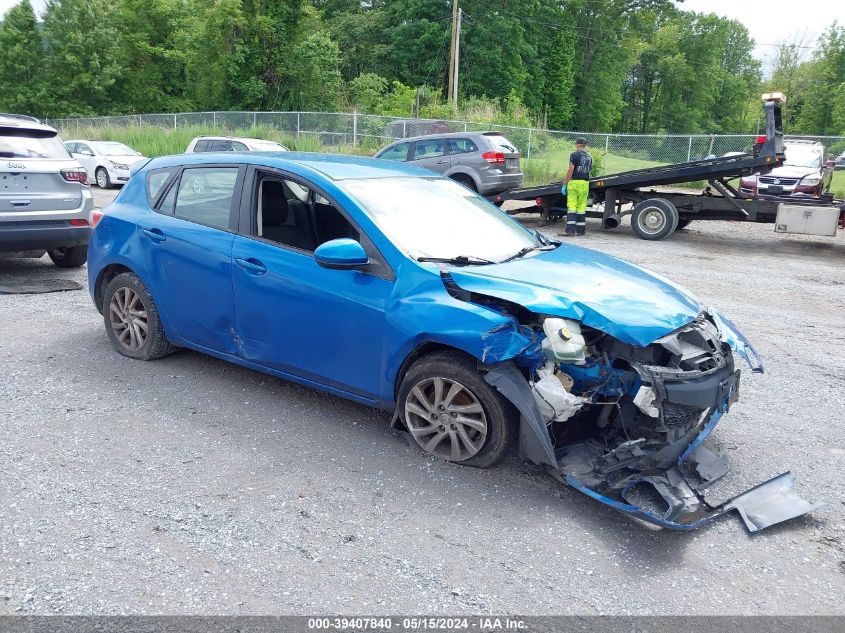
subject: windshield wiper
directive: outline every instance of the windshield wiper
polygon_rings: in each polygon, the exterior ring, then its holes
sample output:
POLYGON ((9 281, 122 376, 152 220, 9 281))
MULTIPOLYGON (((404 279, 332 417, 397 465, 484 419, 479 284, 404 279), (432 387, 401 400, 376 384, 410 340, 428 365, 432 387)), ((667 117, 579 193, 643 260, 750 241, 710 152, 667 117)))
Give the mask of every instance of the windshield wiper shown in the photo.
POLYGON ((499 262, 475 256, 458 255, 453 257, 419 257, 415 259, 420 262, 449 263, 464 265, 495 264, 499 262))
POLYGON ((513 255, 502 260, 498 263, 505 263, 522 257, 536 250, 551 250, 556 247, 552 244, 544 246, 537 245, 525 247, 513 255))

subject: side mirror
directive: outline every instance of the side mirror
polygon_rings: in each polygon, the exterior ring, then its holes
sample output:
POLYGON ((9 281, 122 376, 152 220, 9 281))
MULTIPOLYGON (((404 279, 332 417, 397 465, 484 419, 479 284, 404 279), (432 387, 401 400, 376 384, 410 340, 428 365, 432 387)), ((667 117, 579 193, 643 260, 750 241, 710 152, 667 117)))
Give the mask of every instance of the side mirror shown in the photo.
POLYGON ((341 238, 322 243, 314 252, 314 257, 317 263, 324 268, 342 270, 355 269, 369 264, 369 258, 360 243, 350 238, 341 238))

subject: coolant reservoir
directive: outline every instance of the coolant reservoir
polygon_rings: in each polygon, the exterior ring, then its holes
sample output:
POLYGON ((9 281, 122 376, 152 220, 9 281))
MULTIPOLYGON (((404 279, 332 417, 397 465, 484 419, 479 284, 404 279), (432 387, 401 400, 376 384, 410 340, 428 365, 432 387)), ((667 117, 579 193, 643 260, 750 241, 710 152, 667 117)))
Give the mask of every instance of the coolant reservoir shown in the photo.
POLYGON ((542 343, 542 348, 547 359, 559 363, 585 364, 585 341, 580 326, 577 322, 560 318, 546 318, 543 323, 543 329, 546 336, 542 343))

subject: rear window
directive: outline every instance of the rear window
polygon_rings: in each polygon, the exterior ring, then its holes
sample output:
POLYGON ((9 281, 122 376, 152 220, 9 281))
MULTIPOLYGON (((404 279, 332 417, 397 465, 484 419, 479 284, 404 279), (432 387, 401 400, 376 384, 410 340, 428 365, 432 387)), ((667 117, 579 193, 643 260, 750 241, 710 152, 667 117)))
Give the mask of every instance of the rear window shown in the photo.
POLYGON ((16 129, 0 128, 0 158, 7 159, 45 159, 68 160, 70 155, 64 145, 55 133, 16 129))
POLYGON ((486 134, 484 135, 491 144, 496 148, 508 153, 518 153, 518 150, 514 144, 510 142, 507 138, 500 134, 486 134))
POLYGON ((195 144, 194 151, 197 152, 204 152, 208 151, 208 146, 209 148, 210 141, 206 140, 200 140, 195 144))

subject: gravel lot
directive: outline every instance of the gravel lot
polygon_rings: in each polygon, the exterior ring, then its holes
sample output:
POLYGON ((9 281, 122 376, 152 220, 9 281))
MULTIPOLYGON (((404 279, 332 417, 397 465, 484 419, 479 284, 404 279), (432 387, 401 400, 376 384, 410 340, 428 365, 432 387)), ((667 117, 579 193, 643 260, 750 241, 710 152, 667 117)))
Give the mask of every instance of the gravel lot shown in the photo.
MULTIPOLYGON (((101 320, 86 291, 24 296, 0 295, 0 599, 0 613, 309 614, 317 613, 726 614, 845 614, 845 499, 842 474, 845 460, 845 234, 835 239, 774 236, 771 226, 699 222, 662 243, 637 240, 628 226, 604 234, 592 220, 582 244, 633 260, 671 277, 720 308, 745 330, 768 365, 765 376, 743 373, 742 399, 708 441, 731 455, 732 472, 712 493, 714 502, 791 468, 801 494, 829 502, 826 508, 751 537, 735 516, 689 534, 646 530, 514 459, 485 472, 429 459, 388 427, 388 415, 189 351, 152 363, 133 362, 111 351, 101 320)), ((0 261, 0 279, 62 277, 85 282, 85 271, 59 271, 46 259, 0 261)))

